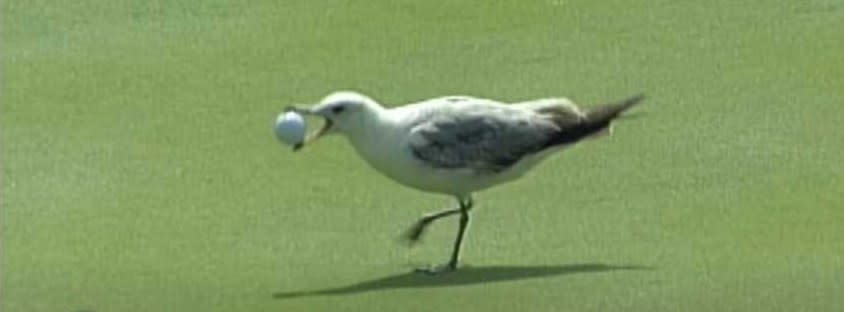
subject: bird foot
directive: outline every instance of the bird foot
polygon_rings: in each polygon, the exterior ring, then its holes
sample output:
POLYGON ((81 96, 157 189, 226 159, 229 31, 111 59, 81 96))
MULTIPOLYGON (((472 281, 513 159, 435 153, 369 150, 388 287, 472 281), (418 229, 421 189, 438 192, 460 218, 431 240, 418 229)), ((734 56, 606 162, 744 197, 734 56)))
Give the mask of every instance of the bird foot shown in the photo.
POLYGON ((423 219, 421 219, 415 223, 407 230, 402 234, 402 239, 406 244, 411 246, 420 241, 425 229, 429 222, 423 219))
POLYGON ((455 263, 449 263, 448 264, 418 268, 414 270, 415 273, 419 273, 427 275, 437 275, 454 272, 457 268, 455 263))

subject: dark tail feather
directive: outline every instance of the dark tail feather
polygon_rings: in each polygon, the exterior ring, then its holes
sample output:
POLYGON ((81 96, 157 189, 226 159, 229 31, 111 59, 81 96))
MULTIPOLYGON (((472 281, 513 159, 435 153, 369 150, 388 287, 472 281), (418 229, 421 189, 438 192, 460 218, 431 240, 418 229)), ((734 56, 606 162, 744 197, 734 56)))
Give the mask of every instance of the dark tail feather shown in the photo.
POLYGON ((626 111, 642 101, 646 97, 640 94, 615 103, 606 104, 590 108, 585 113, 586 117, 580 122, 574 125, 561 129, 560 133, 549 142, 546 146, 551 146, 563 144, 571 144, 598 133, 610 126, 612 121, 620 116, 626 111))
POLYGON ((624 112, 641 102, 645 97, 644 95, 640 94, 615 103, 607 104, 588 109, 586 113, 586 123, 607 124, 619 116, 624 112))

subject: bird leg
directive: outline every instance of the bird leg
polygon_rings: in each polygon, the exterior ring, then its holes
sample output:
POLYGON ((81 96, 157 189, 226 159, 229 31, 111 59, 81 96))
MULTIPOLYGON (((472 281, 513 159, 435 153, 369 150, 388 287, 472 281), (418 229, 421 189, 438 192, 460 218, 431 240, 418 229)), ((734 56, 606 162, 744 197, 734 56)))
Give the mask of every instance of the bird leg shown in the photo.
POLYGON ((458 261, 460 251, 462 243, 469 221, 469 211, 473 204, 471 198, 469 198, 460 204, 460 211, 459 228, 457 236, 455 240, 452 255, 450 260, 448 264, 451 269, 456 269, 458 261))
POLYGON ((454 244, 450 260, 446 265, 423 269, 419 269, 416 271, 429 274, 435 274, 453 271, 457 269, 458 259, 459 261, 459 255, 462 243, 469 221, 469 211, 473 205, 472 198, 468 197, 465 199, 459 199, 460 208, 456 211, 460 213, 459 226, 458 232, 454 244))
POLYGON ((418 242, 428 225, 429 225, 435 220, 461 212, 460 208, 446 210, 432 214, 426 215, 421 218, 415 222, 405 234, 404 237, 412 244, 418 242))

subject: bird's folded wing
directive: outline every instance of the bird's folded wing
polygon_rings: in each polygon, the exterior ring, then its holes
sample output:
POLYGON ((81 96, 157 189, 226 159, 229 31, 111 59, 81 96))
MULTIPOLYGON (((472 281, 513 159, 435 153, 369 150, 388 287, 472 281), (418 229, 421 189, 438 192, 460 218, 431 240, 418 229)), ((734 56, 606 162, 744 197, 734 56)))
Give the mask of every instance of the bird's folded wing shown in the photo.
POLYGON ((478 173, 499 172, 513 165, 525 156, 542 150, 559 129, 552 121, 532 112, 513 108, 479 105, 470 105, 455 109, 449 109, 441 113, 428 115, 425 121, 419 123, 410 131, 409 146, 416 158, 430 167, 445 169, 469 169, 478 173))

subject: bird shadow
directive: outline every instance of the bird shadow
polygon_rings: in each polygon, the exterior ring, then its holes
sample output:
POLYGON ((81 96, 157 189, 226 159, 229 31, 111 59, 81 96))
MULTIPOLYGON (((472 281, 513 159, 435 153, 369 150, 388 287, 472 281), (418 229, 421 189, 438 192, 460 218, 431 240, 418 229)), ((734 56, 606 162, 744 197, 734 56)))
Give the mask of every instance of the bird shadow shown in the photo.
POLYGON ((520 280, 545 277, 583 273, 597 273, 622 270, 652 270, 650 267, 631 265, 612 265, 597 263, 590 263, 586 264, 574 264, 551 266, 504 266, 464 267, 454 272, 437 275, 429 275, 411 272, 383 277, 345 286, 317 290, 284 292, 274 293, 273 297, 277 299, 288 299, 315 296, 324 296, 345 295, 382 290, 408 288, 422 288, 445 287, 520 280))

